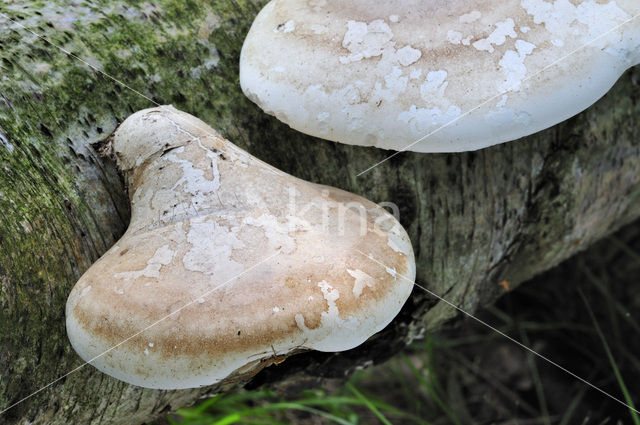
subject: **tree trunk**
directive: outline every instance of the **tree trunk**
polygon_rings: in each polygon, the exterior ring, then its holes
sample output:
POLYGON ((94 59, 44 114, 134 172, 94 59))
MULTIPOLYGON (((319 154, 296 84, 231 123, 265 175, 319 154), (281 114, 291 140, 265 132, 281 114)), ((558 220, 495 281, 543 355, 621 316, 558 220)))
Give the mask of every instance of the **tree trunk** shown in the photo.
MULTIPOLYGON (((514 286, 547 269, 640 215, 640 68, 627 72, 607 96, 576 118, 525 139, 476 152, 456 154, 403 153, 362 176, 355 176, 390 153, 379 149, 340 145, 304 136, 268 116, 243 96, 238 84, 238 60, 242 42, 252 20, 265 1, 231 0, 160 0, 143 3, 132 1, 43 2, 25 0, 0 4, 0 11, 20 23, 12 23, 0 14, 0 213, 0 411, 82 364, 68 342, 65 331, 64 306, 69 291, 84 271, 123 234, 129 219, 128 198, 114 164, 98 156, 92 145, 104 139, 130 113, 153 105, 126 85, 161 104, 171 104, 200 118, 253 155, 297 177, 349 190, 378 202, 395 202, 400 208, 400 219, 412 238, 418 266, 417 282, 470 312, 500 296, 507 281, 514 286), (24 29, 22 25, 87 62, 76 59, 24 29), (86 62, 115 78, 104 77, 86 62)), ((195 401, 199 397, 243 384, 177 391, 149 390, 127 385, 85 366, 0 415, 0 423, 22 424, 119 423, 138 424, 195 401)), ((417 288, 399 316, 386 330, 358 348, 342 354, 303 353, 262 371, 251 385, 283 385, 344 376, 359 366, 383 360, 413 339, 455 317, 456 311, 417 288)))

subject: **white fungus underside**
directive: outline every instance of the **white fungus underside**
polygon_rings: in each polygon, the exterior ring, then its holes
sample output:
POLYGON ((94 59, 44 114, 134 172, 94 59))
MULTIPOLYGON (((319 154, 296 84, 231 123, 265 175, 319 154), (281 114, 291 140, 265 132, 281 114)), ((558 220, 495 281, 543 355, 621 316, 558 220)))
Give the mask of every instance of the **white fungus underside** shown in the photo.
POLYGON ((415 29, 414 41, 407 44, 406 28, 402 27, 407 13, 400 13, 364 22, 355 17, 340 22, 323 24, 322 13, 313 16, 285 10, 307 3, 300 0, 271 1, 258 15, 243 47, 240 80, 244 92, 263 109, 298 130, 318 137, 343 143, 422 152, 449 152, 473 150, 519 138, 551 126, 585 109, 608 91, 625 69, 640 61, 640 22, 633 22, 605 36, 599 36, 640 12, 640 6, 625 2, 626 11, 615 1, 604 3, 588 0, 576 6, 567 0, 512 0, 505 3, 519 5, 521 13, 534 22, 533 26, 520 26, 513 17, 490 18, 473 7, 478 1, 469 3, 468 12, 460 15, 455 29, 445 28, 438 34, 443 44, 472 53, 479 66, 488 59, 497 64, 492 71, 482 75, 472 72, 477 65, 462 57, 455 67, 442 65, 440 58, 432 59, 419 28, 415 29), (302 34, 328 34, 337 30, 331 42, 319 47, 294 39, 302 34), (277 14, 289 17, 291 32, 272 33, 273 17, 277 14), (298 69, 296 63, 326 64, 334 75, 298 69), (482 32, 466 30, 488 18, 489 31, 482 32), (468 97, 465 87, 482 87, 480 97, 468 97), (588 46, 574 52, 575 48, 590 42, 588 46), (403 35, 399 41, 396 31, 403 35))

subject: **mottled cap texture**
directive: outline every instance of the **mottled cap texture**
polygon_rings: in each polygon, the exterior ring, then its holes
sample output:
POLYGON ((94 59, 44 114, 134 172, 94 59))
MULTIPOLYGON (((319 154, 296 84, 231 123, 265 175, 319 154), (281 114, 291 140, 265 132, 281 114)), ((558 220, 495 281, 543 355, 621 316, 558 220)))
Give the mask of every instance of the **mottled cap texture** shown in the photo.
POLYGON ((144 387, 163 389, 193 388, 255 373, 274 359, 301 350, 341 351, 356 347, 386 326, 398 313, 411 292, 415 275, 414 255, 407 234, 395 218, 379 206, 359 196, 334 188, 305 182, 269 166, 229 142, 200 120, 167 105, 137 112, 123 122, 113 135, 112 149, 128 182, 132 207, 131 225, 121 239, 82 275, 69 296, 66 308, 68 337, 78 354, 98 369, 121 380, 144 387))
POLYGON ((244 93, 265 111, 299 131, 322 138, 343 143, 417 152, 454 152, 474 150, 519 138, 549 127, 582 111, 606 93, 625 70, 640 62, 640 0, 628 0, 273 0, 267 4, 254 21, 243 46, 240 63, 240 81, 244 93))

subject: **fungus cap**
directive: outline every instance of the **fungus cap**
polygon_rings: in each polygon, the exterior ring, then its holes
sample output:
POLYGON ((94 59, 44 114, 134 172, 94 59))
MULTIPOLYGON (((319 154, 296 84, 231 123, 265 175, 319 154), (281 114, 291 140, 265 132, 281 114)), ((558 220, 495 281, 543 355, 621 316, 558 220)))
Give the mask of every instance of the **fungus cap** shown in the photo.
POLYGON ((243 45, 240 62, 240 80, 244 93, 264 110, 303 133, 342 143, 421 152, 451 152, 473 150, 516 139, 551 126, 582 111, 606 93, 625 70, 640 62, 640 3, 636 0, 447 0, 392 0, 381 2, 370 0, 271 0, 257 16, 243 45))
POLYGON ((131 224, 120 240, 84 273, 69 295, 66 308, 68 338, 79 355, 100 370, 123 381, 148 388, 175 389, 209 385, 225 379, 238 379, 257 372, 275 357, 303 349, 339 351, 355 347, 386 326, 399 311, 412 289, 416 269, 409 237, 394 217, 372 202, 346 191, 302 181, 254 158, 226 140, 200 120, 168 106, 141 110, 124 121, 114 133, 111 147, 128 182, 132 208, 131 224))

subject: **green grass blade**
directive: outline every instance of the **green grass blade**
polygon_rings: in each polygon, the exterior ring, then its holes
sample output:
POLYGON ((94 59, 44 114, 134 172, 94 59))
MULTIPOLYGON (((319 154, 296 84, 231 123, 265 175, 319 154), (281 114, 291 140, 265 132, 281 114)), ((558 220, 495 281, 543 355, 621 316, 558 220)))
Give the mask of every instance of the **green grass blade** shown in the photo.
MULTIPOLYGON (((588 279, 589 282, 604 296, 608 298, 612 296, 605 286, 593 273, 585 264, 582 268, 582 271, 588 279)), ((614 303, 615 307, 618 312, 623 319, 631 326, 632 326, 637 333, 640 334, 640 324, 633 319, 630 314, 628 310, 618 303, 614 303)))
POLYGON ((370 402, 368 398, 367 398, 354 387, 351 383, 347 382, 346 385, 347 389, 353 393, 379 420, 385 425, 392 425, 387 419, 377 408, 374 404, 370 402))
MULTIPOLYGON (((534 355, 530 352, 526 352, 528 366, 531 372, 540 409, 542 416, 542 420, 545 425, 551 425, 547 402, 546 398, 544 394, 544 389, 534 355)), ((522 342, 525 346, 530 347, 531 345, 527 332, 520 328, 520 334, 522 342)))
POLYGON ((211 425, 228 425, 239 422, 243 417, 242 415, 236 413, 221 419, 217 421, 212 423, 211 425))
POLYGON ((252 409, 252 413, 259 413, 271 411, 279 411, 289 409, 304 411, 310 413, 323 417, 324 417, 341 425, 354 425, 354 422, 346 420, 340 417, 321 410, 309 407, 293 402, 281 402, 279 403, 274 403, 264 406, 252 409))
POLYGON ((635 425, 640 425, 640 417, 637 412, 634 404, 617 365, 604 335, 590 306, 583 292, 579 289, 579 293, 582 298, 585 305, 592 320, 597 333, 602 343, 608 359, 611 365, 618 383, 624 396, 626 402, 630 408, 630 414, 635 425))
POLYGON ((559 424, 557 425, 568 425, 577 422, 574 420, 572 421, 573 416, 581 402, 589 387, 583 385, 582 387, 576 396, 572 400, 566 409, 563 415, 559 424))
POLYGON ((455 425, 462 425, 458 419, 443 401, 438 394, 433 384, 426 379, 423 375, 411 362, 406 356, 402 355, 403 360, 408 367, 428 392, 436 403, 440 408, 451 420, 455 425))

